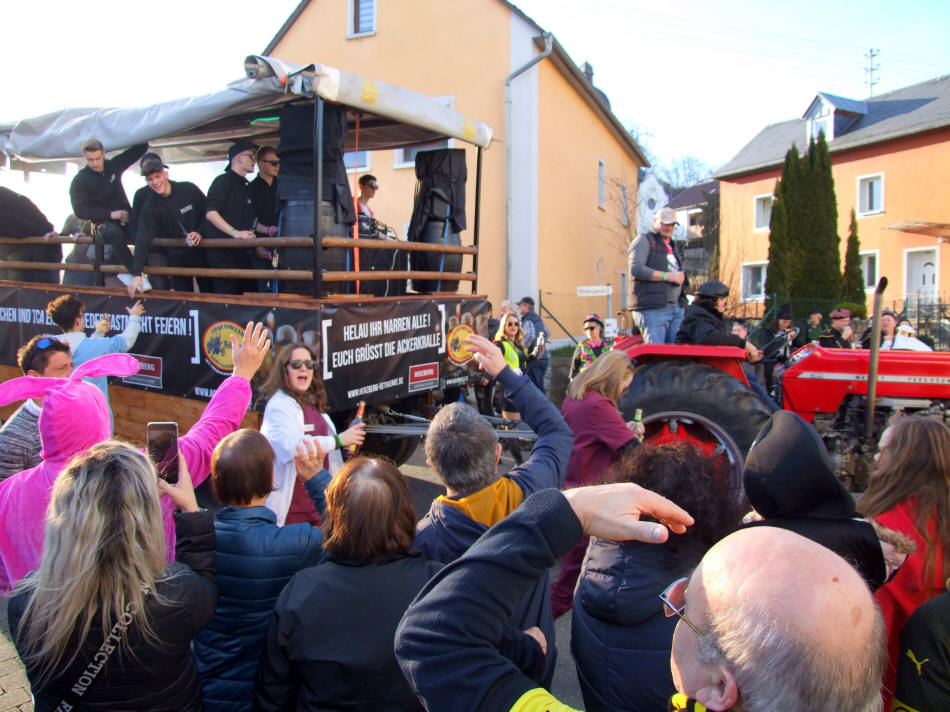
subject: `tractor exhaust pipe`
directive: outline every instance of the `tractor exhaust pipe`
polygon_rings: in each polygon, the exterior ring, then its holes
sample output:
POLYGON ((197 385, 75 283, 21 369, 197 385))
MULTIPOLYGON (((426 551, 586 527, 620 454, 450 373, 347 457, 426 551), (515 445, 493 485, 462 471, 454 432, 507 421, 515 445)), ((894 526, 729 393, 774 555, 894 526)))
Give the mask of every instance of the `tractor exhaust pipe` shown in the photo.
POLYGON ((880 350, 881 318, 883 294, 888 282, 887 277, 881 277, 875 290, 873 304, 873 313, 867 393, 865 436, 868 440, 872 437, 874 420, 874 405, 876 400, 877 380, 880 350))

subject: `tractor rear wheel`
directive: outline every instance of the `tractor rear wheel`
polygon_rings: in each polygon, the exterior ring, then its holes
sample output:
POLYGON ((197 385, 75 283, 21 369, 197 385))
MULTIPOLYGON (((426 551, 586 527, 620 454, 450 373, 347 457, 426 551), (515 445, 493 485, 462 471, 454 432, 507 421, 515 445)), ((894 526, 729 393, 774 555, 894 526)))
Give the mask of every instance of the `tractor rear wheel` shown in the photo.
POLYGON ((636 409, 642 409, 647 443, 689 442, 707 456, 727 457, 729 474, 727 486, 741 496, 741 478, 743 461, 760 429, 770 417, 770 410, 747 386, 727 373, 712 366, 685 360, 673 360, 649 363, 639 368, 628 390, 617 406, 626 420, 632 420, 636 409))

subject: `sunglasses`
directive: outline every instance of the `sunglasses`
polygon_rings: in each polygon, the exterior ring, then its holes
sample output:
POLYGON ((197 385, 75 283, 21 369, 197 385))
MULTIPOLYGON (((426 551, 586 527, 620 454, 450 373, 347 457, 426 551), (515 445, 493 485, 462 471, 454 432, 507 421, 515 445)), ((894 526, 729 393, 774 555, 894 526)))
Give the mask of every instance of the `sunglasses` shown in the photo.
POLYGON ((316 365, 317 361, 312 359, 302 360, 297 359, 293 359, 288 361, 288 365, 291 369, 296 370, 303 368, 310 370, 314 370, 316 365))
POLYGON ((276 167, 280 165, 280 160, 268 160, 267 159, 259 161, 259 163, 266 163, 276 167))
POLYGON ((44 337, 36 342, 35 347, 39 349, 44 350, 52 346, 57 343, 62 343, 58 341, 59 340, 44 337))
POLYGON ((686 618, 683 612, 685 608, 686 600, 685 600, 689 579, 685 577, 677 580, 670 584, 658 597, 663 603, 664 614, 668 617, 677 616, 700 637, 705 637, 706 634, 702 633, 699 628, 686 618))
POLYGON ((368 187, 374 189, 374 190, 378 189, 378 184, 376 183, 367 184, 368 187))

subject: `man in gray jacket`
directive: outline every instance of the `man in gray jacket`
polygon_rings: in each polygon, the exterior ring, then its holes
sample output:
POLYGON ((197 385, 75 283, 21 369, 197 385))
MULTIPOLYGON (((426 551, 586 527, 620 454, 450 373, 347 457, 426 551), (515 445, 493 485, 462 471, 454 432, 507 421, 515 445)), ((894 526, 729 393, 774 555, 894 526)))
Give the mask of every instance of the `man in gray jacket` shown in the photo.
POLYGON ((628 249, 628 266, 630 275, 628 297, 628 306, 632 311, 632 319, 647 343, 673 343, 683 317, 686 304, 685 289, 688 285, 683 266, 682 254, 672 238, 677 222, 674 211, 669 208, 660 208, 653 219, 653 231, 637 235, 628 249))

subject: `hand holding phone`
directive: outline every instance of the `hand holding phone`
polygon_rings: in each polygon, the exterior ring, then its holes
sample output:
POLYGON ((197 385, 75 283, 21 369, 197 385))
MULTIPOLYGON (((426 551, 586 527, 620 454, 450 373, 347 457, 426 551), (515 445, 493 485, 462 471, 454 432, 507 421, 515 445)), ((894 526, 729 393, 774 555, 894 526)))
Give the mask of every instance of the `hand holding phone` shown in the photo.
POLYGON ((147 449, 149 457, 155 466, 160 479, 171 484, 177 484, 179 477, 178 448, 178 427, 176 422, 149 422, 147 426, 147 449))

